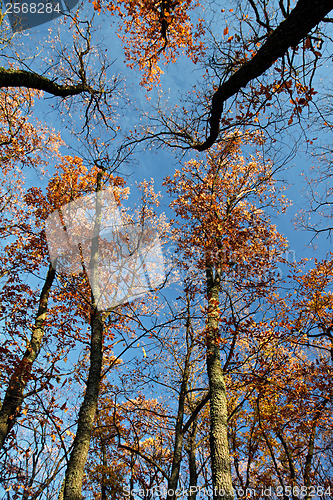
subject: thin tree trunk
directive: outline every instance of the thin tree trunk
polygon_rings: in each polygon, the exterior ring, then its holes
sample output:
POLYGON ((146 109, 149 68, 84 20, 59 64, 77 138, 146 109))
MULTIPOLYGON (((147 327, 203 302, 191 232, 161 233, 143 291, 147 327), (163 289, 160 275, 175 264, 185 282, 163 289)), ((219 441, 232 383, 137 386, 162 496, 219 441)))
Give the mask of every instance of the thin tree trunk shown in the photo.
POLYGON ((196 453, 196 444, 197 422, 197 416, 192 425, 189 440, 188 452, 189 460, 189 491, 188 500, 196 500, 197 494, 197 480, 196 453))
POLYGON ((101 441, 102 459, 103 465, 101 483, 101 500, 107 500, 107 493, 106 480, 107 460, 107 456, 105 443, 103 437, 99 440, 101 441))
POLYGON ((176 425, 175 430, 175 438, 173 454, 171 473, 168 483, 168 491, 167 500, 174 500, 176 497, 175 492, 177 488, 179 477, 182 458, 183 443, 184 435, 182 431, 184 416, 185 401, 186 395, 186 391, 188 379, 188 367, 185 363, 185 368, 183 376, 179 398, 177 417, 176 425))
POLYGON ((310 434, 309 438, 308 451, 306 458, 303 476, 304 478, 304 486, 306 486, 307 496, 306 494, 305 500, 310 500, 311 498, 310 493, 309 495, 311 483, 311 468, 315 450, 315 439, 318 422, 321 414, 329 400, 330 399, 325 399, 319 406, 316 412, 313 420, 310 434))
POLYGON ((279 430, 276 430, 276 435, 280 441, 285 451, 286 457, 288 462, 290 474, 290 485, 292 488, 292 492, 291 496, 293 500, 296 498, 293 492, 296 485, 296 473, 293 461, 293 457, 287 442, 284 438, 282 434, 279 430))
POLYGON ((168 482, 168 489, 167 500, 175 500, 176 496, 175 492, 177 488, 179 479, 180 469, 182 459, 183 443, 184 437, 183 426, 185 406, 190 369, 191 345, 189 345, 190 333, 190 321, 189 298, 188 292, 186 293, 187 299, 187 314, 186 333, 187 349, 179 396, 177 417, 175 431, 175 439, 171 472, 168 482))
MULTIPOLYGON (((97 407, 101 376, 103 353, 102 354, 103 338, 103 330, 104 324, 101 313, 97 309, 95 299, 92 294, 92 310, 90 323, 91 327, 90 356, 90 364, 87 384, 83 402, 81 406, 78 419, 77 430, 72 449, 65 476, 65 481, 64 500, 81 500, 82 496, 81 494, 84 471, 89 449, 97 407)), ((97 175, 96 219, 94 225, 94 236, 92 240, 90 265, 92 289, 96 290, 96 296, 98 296, 98 276, 99 236, 101 224, 101 206, 99 194, 101 190, 101 181, 103 174, 100 170, 97 175)))
POLYGON ((214 272, 211 266, 207 265, 206 273, 207 283, 208 308, 207 327, 207 346, 206 363, 211 397, 210 398, 210 445, 213 487, 213 500, 234 500, 231 473, 231 465, 229 452, 227 420, 228 420, 226 391, 224 377, 220 359, 219 336, 219 321, 220 317, 219 304, 220 277, 217 271, 214 278, 214 272))
POLYGON ((38 310, 30 341, 22 358, 12 375, 0 410, 0 448, 2 448, 7 437, 10 431, 14 425, 21 409, 24 398, 24 391, 30 379, 32 366, 39 353, 44 333, 44 327, 47 311, 49 294, 55 275, 55 271, 50 264, 40 297, 38 310))

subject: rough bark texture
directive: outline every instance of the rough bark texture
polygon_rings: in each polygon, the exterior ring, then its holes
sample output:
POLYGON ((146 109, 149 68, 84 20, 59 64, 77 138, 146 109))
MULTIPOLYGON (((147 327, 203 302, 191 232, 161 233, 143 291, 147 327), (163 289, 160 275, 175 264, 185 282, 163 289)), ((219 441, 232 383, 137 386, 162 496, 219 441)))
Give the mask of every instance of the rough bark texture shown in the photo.
POLYGON ((213 496, 214 500, 234 500, 231 473, 231 468, 228 439, 228 428, 227 423, 228 419, 226 391, 224 377, 220 359, 219 336, 219 299, 220 277, 216 271, 215 276, 211 267, 208 265, 206 270, 207 284, 208 307, 207 328, 207 351, 206 360, 210 391, 210 445, 213 487, 213 496))
POLYGON ((43 76, 36 73, 23 70, 8 69, 6 68, 0 67, 0 87, 22 87, 44 91, 55 96, 66 97, 80 94, 84 92, 93 93, 93 89, 84 83, 78 83, 74 85, 61 85, 43 76))
POLYGON ((267 40, 258 51, 255 56, 241 67, 225 82, 220 86, 213 96, 211 108, 210 127, 210 133, 207 139, 203 143, 195 145, 194 148, 199 151, 203 151, 212 146, 218 137, 220 120, 224 104, 227 99, 236 94, 239 90, 247 85, 252 80, 258 77, 271 67, 274 62, 285 54, 290 47, 297 46, 306 36, 333 8, 333 4, 332 0, 299 0, 297 4, 286 19, 271 33, 267 40))
POLYGON ((47 311, 49 294, 55 275, 55 271, 50 264, 45 282, 40 295, 39 306, 33 330, 30 341, 27 346, 25 353, 12 375, 10 379, 9 383, 0 412, 0 448, 2 448, 6 439, 16 420, 20 412, 24 398, 24 391, 30 379, 32 366, 39 353, 44 333, 44 325, 47 311))
POLYGON ((65 483, 64 500, 82 500, 81 491, 85 464, 87 459, 97 406, 102 364, 102 342, 103 324, 100 313, 96 311, 93 316, 91 324, 90 361, 90 367, 86 390, 83 402, 79 413, 77 430, 66 472, 65 483))
MULTIPOLYGON (((103 355, 102 351, 103 339, 103 330, 104 324, 101 313, 97 309, 94 297, 92 297, 92 309, 90 325, 91 329, 90 352, 90 364, 87 384, 83 402, 80 409, 78 420, 77 429, 70 458, 66 470, 65 481, 64 500, 82 500, 81 492, 85 465, 87 459, 94 422, 97 409, 98 397, 100 385, 103 355)), ((97 178, 96 217, 94 227, 94 237, 92 241, 90 265, 92 282, 98 283, 98 258, 99 246, 98 236, 100 232, 101 220, 101 205, 98 193, 101 189, 101 183, 102 173, 98 172, 97 178)))

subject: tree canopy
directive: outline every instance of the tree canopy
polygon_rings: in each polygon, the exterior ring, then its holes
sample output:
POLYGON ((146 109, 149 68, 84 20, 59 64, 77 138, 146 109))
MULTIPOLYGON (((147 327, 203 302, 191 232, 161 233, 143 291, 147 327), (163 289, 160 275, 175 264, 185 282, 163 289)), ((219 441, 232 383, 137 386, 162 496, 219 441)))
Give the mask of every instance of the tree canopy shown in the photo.
POLYGON ((0 408, 0 496, 7 499, 73 500, 92 499, 234 500, 243 498, 332 499, 332 369, 333 357, 332 278, 333 260, 323 236, 331 233, 332 95, 330 90, 332 2, 301 0, 297 2, 249 0, 231 5, 190 0, 132 1, 92 1, 43 26, 11 35, 4 11, 1 18, 0 73, 0 238, 0 349, 1 381, 0 408), (305 158, 304 176, 292 177, 290 163, 305 158), (314 259, 300 254, 298 243, 306 244, 314 259), (294 226, 312 231, 295 237, 294 226), (297 192, 294 204, 285 191, 297 192), (303 186, 307 190, 306 203, 299 190, 303 186), (323 244, 316 255, 315 239, 323 244), (168 96, 169 85, 178 91, 168 96))

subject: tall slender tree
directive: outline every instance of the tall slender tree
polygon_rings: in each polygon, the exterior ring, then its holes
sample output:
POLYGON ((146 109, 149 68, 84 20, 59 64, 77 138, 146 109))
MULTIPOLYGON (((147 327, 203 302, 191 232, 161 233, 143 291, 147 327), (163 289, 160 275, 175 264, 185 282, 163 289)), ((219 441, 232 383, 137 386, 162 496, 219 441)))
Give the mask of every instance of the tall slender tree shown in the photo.
MULTIPOLYGON (((253 141, 260 145, 262 140, 260 136, 253 135, 243 136, 239 133, 229 136, 224 146, 220 145, 207 159, 207 164, 197 161, 189 162, 181 171, 177 171, 173 178, 167 178, 166 183, 174 198, 171 204, 179 218, 178 244, 186 262, 192 261, 202 275, 207 302, 205 335, 206 351, 206 362, 210 393, 210 446, 214 499, 234 498, 233 492, 228 437, 228 410, 225 378, 221 361, 221 351, 223 315, 231 317, 235 314, 232 306, 238 294, 240 302, 244 301, 247 305, 254 304, 273 282, 265 274, 274 268, 274 260, 279 252, 283 251, 284 242, 263 212, 262 207, 265 202, 274 204, 274 195, 270 194, 273 183, 269 166, 260 161, 260 157, 254 155, 247 160, 241 154, 241 143, 253 141)), ((238 329, 237 324, 229 359, 236 343, 238 329)))

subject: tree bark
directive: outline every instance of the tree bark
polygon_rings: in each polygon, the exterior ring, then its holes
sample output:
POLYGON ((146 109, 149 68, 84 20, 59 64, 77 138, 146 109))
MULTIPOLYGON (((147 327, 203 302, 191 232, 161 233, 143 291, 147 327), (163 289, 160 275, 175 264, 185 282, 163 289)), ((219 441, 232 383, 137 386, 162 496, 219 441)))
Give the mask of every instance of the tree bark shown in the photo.
MULTIPOLYGON (((90 364, 87 384, 83 402, 80 409, 78 420, 76 436, 75 436, 72 450, 66 471, 65 478, 64 500, 81 500, 82 496, 81 494, 84 471, 89 449, 97 407, 101 376, 103 354, 102 350, 103 342, 103 330, 104 324, 101 313, 97 309, 95 299, 92 294, 92 310, 90 323, 91 329, 90 354, 90 364)), ((101 189, 102 172, 98 172, 97 177, 96 217, 94 225, 94 237, 92 241, 90 262, 91 276, 91 284, 95 283, 97 292, 96 296, 98 296, 98 267, 99 245, 98 236, 100 232, 101 220, 101 205, 98 193, 101 189)))
POLYGON ((197 478, 198 480, 196 461, 196 444, 197 422, 197 416, 192 425, 192 426, 188 442, 189 471, 189 491, 188 500, 196 500, 197 496, 197 478))
POLYGON ((175 431, 175 439, 172 464, 171 473, 168 483, 168 489, 167 500, 175 500, 176 496, 175 492, 178 485, 182 457, 184 434, 183 425, 186 399, 188 382, 190 374, 190 361, 192 349, 191 339, 190 341, 191 333, 191 326, 189 294, 186 291, 187 307, 186 332, 186 337, 187 351, 185 357, 184 369, 180 388, 177 417, 175 431))
POLYGON ((83 82, 72 85, 61 85, 48 78, 33 72, 0 67, 0 87, 22 87, 44 91, 55 96, 66 97, 80 94, 84 92, 94 93, 95 91, 89 86, 83 82))
POLYGON ((231 473, 231 464, 229 452, 228 435, 228 420, 226 391, 224 377, 220 359, 219 336, 219 321, 220 317, 219 306, 220 274, 215 270, 215 277, 212 267, 208 264, 206 270, 208 305, 207 328, 207 346, 206 361, 210 392, 210 444, 213 490, 213 500, 234 500, 231 473))
POLYGON ((107 500, 107 491, 106 482, 107 460, 107 454, 105 442, 103 438, 101 437, 100 439, 102 455, 102 462, 103 470, 102 468, 101 487, 101 500, 107 500))
POLYGON ((313 418, 311 430, 309 438, 308 451, 305 462, 303 477, 304 477, 304 485, 306 488, 307 493, 305 499, 306 500, 311 500, 310 490, 311 482, 311 468, 315 450, 315 439, 318 422, 322 412, 329 401, 329 397, 323 401, 321 403, 317 409, 313 418))
POLYGON ((240 89, 244 87, 252 80, 260 76, 272 66, 274 62, 285 54, 289 48, 297 46, 306 36, 333 8, 333 4, 332 0, 299 0, 297 4, 286 19, 271 33, 266 41, 251 60, 247 62, 236 71, 227 81, 223 83, 213 95, 211 107, 211 115, 209 123, 210 131, 208 138, 203 143, 194 145, 194 149, 201 151, 206 150, 212 146, 218 137, 221 117, 225 101, 237 93, 240 89))
POLYGON ((73 447, 67 467, 66 472, 65 481, 64 500, 81 500, 81 494, 85 463, 87 459, 97 406, 102 364, 102 344, 103 322, 99 312, 95 310, 91 323, 90 362, 90 367, 86 390, 83 402, 80 409, 76 435, 74 440, 73 447))
POLYGON ((11 376, 9 383, 0 412, 0 450, 3 446, 7 436, 14 425, 21 409, 24 398, 24 391, 30 379, 32 366, 39 353, 44 333, 44 327, 47 311, 49 294, 55 275, 55 271, 50 264, 43 288, 40 295, 39 306, 31 338, 28 344, 25 352, 21 360, 11 376))

